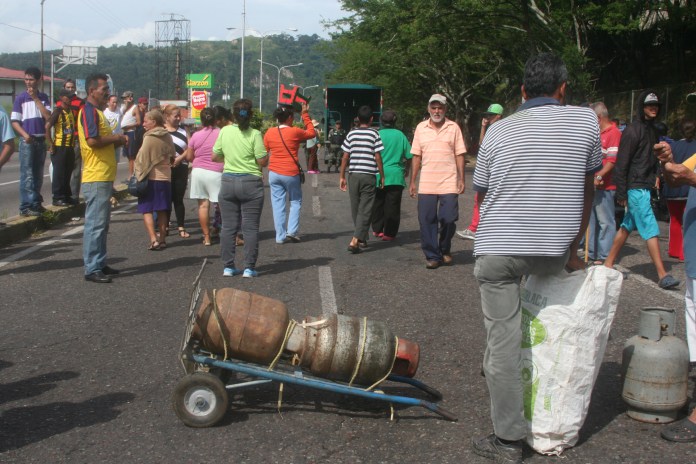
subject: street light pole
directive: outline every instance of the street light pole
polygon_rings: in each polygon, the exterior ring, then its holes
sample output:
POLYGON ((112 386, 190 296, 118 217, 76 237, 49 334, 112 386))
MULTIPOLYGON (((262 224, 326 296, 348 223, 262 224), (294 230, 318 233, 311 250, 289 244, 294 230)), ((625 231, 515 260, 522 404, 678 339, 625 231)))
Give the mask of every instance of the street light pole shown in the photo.
MULTIPOLYGON (((302 63, 293 64, 280 67, 279 67, 273 64, 266 62, 262 62, 262 64, 270 65, 271 66, 278 70, 277 89, 277 101, 279 101, 280 77, 282 70, 286 68, 300 66, 304 64, 302 63)), ((257 61, 261 62, 261 59, 257 61)))
POLYGON ((241 66, 240 87, 240 100, 244 95, 244 43, 246 31, 245 23, 246 19, 246 0, 243 0, 243 11, 242 15, 243 19, 243 23, 241 43, 241 66))
MULTIPOLYGON (((272 30, 261 34, 260 49, 260 58, 259 63, 260 61, 259 84, 259 112, 262 112, 262 100, 263 78, 263 46, 265 38, 272 33, 283 32, 280 30, 272 30)), ((298 29, 294 28, 286 28, 290 31, 297 32, 298 29)))
POLYGON ((43 89, 44 62, 44 10, 43 5, 44 7, 45 0, 41 0, 41 38, 40 49, 41 47, 40 56, 40 67, 42 76, 39 84, 41 89, 43 89))

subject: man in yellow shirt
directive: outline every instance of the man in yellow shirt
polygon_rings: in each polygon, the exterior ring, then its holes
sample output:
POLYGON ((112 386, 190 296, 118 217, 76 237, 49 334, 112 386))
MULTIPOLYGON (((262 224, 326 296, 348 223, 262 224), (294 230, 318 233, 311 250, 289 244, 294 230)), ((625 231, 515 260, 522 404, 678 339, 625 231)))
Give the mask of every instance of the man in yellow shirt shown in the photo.
POLYGON ((106 265, 107 239, 110 217, 110 199, 117 166, 115 156, 115 147, 127 145, 127 137, 123 135, 114 135, 102 111, 106 106, 109 94, 108 78, 104 73, 91 74, 86 81, 87 99, 78 117, 78 131, 83 163, 82 182, 82 190, 86 205, 83 241, 83 257, 85 268, 85 280, 97 283, 111 283, 111 276, 120 272, 106 265))

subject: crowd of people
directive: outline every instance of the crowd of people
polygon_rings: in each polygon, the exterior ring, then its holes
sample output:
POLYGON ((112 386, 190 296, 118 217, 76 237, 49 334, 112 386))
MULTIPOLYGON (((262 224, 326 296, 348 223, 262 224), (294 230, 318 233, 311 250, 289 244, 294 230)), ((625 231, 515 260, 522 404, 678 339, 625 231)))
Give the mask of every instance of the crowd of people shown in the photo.
MULTIPOLYGON (((420 243, 427 270, 452 264, 452 237, 474 240, 475 276, 479 284, 487 341, 483 367, 491 398, 493 433, 472 441, 475 453, 503 462, 521 462, 526 427, 520 373, 520 284, 522 276, 583 269, 587 263, 612 267, 631 232, 637 229, 655 266, 660 289, 674 289, 681 283, 665 271, 658 243, 659 230, 651 204, 651 190, 661 187, 670 211, 669 256, 686 261, 686 325, 692 366, 696 366, 696 196, 695 121, 687 119, 681 123, 682 141, 661 141, 655 125, 663 103, 652 89, 641 94, 635 120, 621 132, 602 101, 582 106, 565 105, 568 76, 565 64, 554 54, 542 53, 526 62, 522 91, 524 103, 506 118, 500 104, 491 104, 484 113, 473 183, 475 206, 469 227, 458 231, 459 195, 465 191, 465 140, 457 123, 447 118, 447 98, 436 92, 427 102, 427 116, 416 128, 411 142, 396 128, 397 114, 392 110, 382 111, 378 130, 370 107, 358 108, 356 127, 345 133, 338 121, 326 137, 339 174, 338 188, 349 193, 354 229, 346 250, 356 255, 366 248, 369 234, 383 241, 393 241, 399 233, 403 189, 417 200, 420 243), (614 205, 625 207, 625 214, 617 229, 614 205), (578 250, 585 244, 584 263, 578 250)), ((276 124, 264 134, 251 127, 254 106, 248 98, 235 101, 231 111, 218 106, 201 111, 201 128, 192 134, 181 126, 181 110, 175 105, 149 109, 146 97, 135 102, 133 91, 111 96, 106 75, 98 73, 86 78, 87 99, 76 98, 73 81, 67 81, 53 112, 47 94, 38 91, 39 69, 32 67, 25 71, 26 90, 16 98, 9 128, 7 115, 0 111, 0 168, 14 150, 14 134, 19 136, 21 216, 37 216, 44 210, 40 192, 48 138, 53 166, 52 183, 53 205, 73 205, 81 187, 74 188, 74 170, 79 170, 86 207, 83 247, 85 280, 107 284, 118 271, 107 264, 107 238, 119 147, 129 163, 129 176, 146 186, 138 198, 137 211, 142 214, 150 251, 165 250, 172 222, 180 238, 187 238, 184 201, 190 174, 190 198, 196 200, 204 247, 219 233, 223 276, 257 277, 260 220, 265 200, 263 169, 268 169, 276 244, 300 243, 300 218, 304 174, 298 155, 301 144, 309 142, 309 171, 317 174, 317 129, 306 102, 299 112, 304 128, 295 126, 295 109, 280 104, 273 114, 276 124), (236 259, 236 246, 243 246, 241 264, 236 259)), ((696 441, 696 413, 663 430, 662 436, 672 441, 696 441)))

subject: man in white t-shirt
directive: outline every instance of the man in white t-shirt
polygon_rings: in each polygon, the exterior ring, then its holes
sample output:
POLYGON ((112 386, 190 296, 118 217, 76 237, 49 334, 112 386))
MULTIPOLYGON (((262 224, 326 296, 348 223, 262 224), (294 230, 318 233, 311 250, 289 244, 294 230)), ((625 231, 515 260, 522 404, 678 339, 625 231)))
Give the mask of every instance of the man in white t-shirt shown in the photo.
MULTIPOLYGON (((118 104, 118 95, 110 95, 106 108, 103 113, 112 130, 112 134, 122 134, 121 126, 121 122, 123 114, 118 104)), ((116 158, 117 164, 122 151, 122 147, 118 147, 116 150, 116 158)))

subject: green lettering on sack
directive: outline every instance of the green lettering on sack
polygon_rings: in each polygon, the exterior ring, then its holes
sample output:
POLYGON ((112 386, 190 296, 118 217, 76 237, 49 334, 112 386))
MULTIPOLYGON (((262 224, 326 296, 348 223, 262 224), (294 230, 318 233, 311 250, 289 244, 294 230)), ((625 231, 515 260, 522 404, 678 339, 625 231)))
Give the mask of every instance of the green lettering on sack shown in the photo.
POLYGON ((522 360, 521 378, 523 386, 523 396, 524 416, 529 422, 533 416, 534 409, 538 388, 539 381, 536 375, 536 368, 532 362, 526 358, 522 360))
POLYGON ((541 344, 546 339, 547 335, 546 329, 539 319, 526 309, 522 308, 521 313, 522 339, 521 348, 529 348, 541 344))

